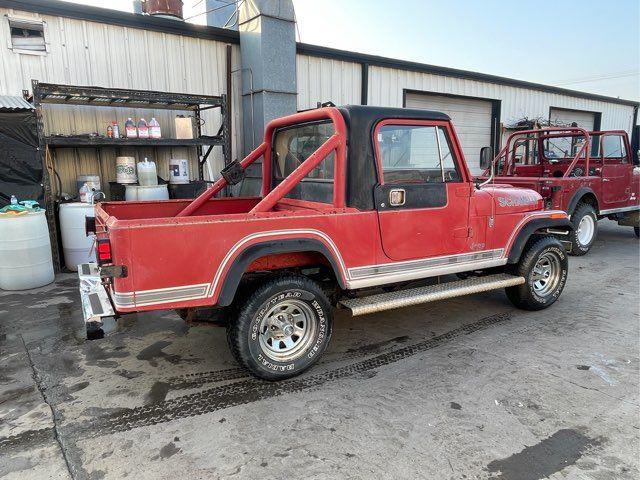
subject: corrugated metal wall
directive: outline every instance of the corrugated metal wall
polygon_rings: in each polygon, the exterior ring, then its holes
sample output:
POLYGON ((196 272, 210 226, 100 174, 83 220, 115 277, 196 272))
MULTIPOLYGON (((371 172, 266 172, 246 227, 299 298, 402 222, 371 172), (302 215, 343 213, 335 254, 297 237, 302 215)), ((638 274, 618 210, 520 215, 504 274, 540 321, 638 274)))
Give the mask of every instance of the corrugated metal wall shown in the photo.
POLYGON ((361 65, 357 63, 302 55, 297 55, 297 85, 298 93, 297 104, 299 110, 315 108, 318 102, 324 102, 331 101, 337 105, 360 104, 361 98, 361 65))
POLYGON ((633 107, 629 106, 573 97, 533 90, 464 79, 372 66, 369 70, 369 104, 373 105, 402 107, 403 101, 403 90, 406 89, 501 100, 501 123, 509 124, 525 117, 530 119, 540 117, 547 120, 550 107, 557 107, 598 112, 602 113, 601 129, 625 129, 630 135, 633 121, 633 107))
MULTIPOLYGON (((19 95, 23 89, 30 89, 32 78, 45 82, 168 91, 212 95, 225 93, 225 43, 216 41, 86 21, 0 9, 0 13, 10 17, 43 19, 46 23, 45 32, 49 50, 46 55, 28 55, 16 53, 7 48, 0 49, 0 94, 19 95)), ((631 133, 633 107, 629 106, 477 81, 382 67, 371 65, 369 69, 368 104, 384 106, 402 106, 404 89, 501 100, 501 122, 507 124, 522 118, 548 118, 550 106, 557 107, 602 112, 602 129, 623 129, 631 133)), ((362 65, 358 62, 297 54, 298 109, 314 108, 318 102, 332 101, 338 104, 360 104, 362 65)), ((173 117, 177 112, 87 108, 83 107, 46 107, 47 133, 76 134, 94 132, 104 133, 108 121, 117 120, 122 127, 128 115, 134 118, 155 116, 160 122, 165 136, 173 136, 173 117)), ((76 174, 100 173, 105 181, 115 180, 115 150, 105 148, 100 150, 86 149, 57 149, 57 164, 64 191, 73 192, 76 174)), ((152 157, 158 161, 161 175, 166 177, 169 157, 189 157, 194 177, 196 160, 193 148, 159 149, 121 149, 121 155, 134 154, 152 157)), ((233 74, 233 159, 241 152, 240 89, 241 75, 233 74)), ((205 112, 204 134, 215 134, 220 124, 219 114, 215 111, 205 112)), ((222 165, 221 150, 215 147, 210 170, 217 173, 222 165)), ((233 70, 240 67, 240 55, 238 45, 233 45, 233 70)), ((0 25, 0 38, 9 39, 8 23, 4 20, 0 25)))
MULTIPOLYGON (((21 18, 33 18, 46 21, 45 36, 49 50, 46 55, 18 54, 7 48, 0 49, 0 94, 19 95, 23 89, 31 90, 31 78, 43 82, 212 95, 225 93, 226 60, 224 43, 183 36, 58 17, 43 16, 0 8, 0 14, 21 18)), ((122 133, 126 117, 151 119, 152 115, 159 121, 166 137, 174 136, 174 116, 182 112, 159 110, 135 110, 108 108, 45 106, 46 133, 75 134, 95 132, 105 134, 108 121, 118 121, 122 133)), ((75 175, 80 174, 100 173, 104 181, 115 181, 115 148, 83 149, 57 149, 56 165, 65 191, 71 193, 75 190, 75 175)), ((192 179, 197 177, 195 149, 191 148, 121 148, 121 154, 141 157, 148 156, 158 161, 160 175, 167 179, 169 158, 190 158, 192 179)), ((233 152, 242 152, 237 140, 242 138, 240 115, 240 75, 233 75, 233 152)), ((203 113, 203 134, 214 135, 220 126, 219 110, 210 110, 203 113)), ((209 163, 215 175, 222 167, 221 147, 214 147, 209 163)), ((240 63, 239 46, 233 45, 233 69, 238 68, 240 63)), ((9 39, 8 22, 2 21, 0 25, 0 38, 9 39)))

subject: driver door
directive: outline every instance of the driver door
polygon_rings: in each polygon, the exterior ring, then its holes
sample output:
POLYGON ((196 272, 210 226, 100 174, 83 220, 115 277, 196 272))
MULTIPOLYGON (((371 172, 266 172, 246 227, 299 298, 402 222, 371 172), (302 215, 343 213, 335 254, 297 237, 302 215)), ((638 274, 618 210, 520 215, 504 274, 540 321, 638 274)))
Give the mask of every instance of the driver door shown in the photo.
POLYGON ((383 250, 390 259, 399 261, 449 255, 468 251, 469 223, 469 206, 472 184, 463 180, 462 171, 455 155, 448 124, 444 122, 424 121, 389 120, 379 123, 375 130, 374 139, 380 182, 375 192, 383 250))
POLYGON ((605 134, 601 136, 601 149, 603 161, 602 174, 602 209, 608 209, 619 208, 627 206, 631 193, 631 181, 633 166, 627 154, 627 146, 624 137, 618 134, 605 134))

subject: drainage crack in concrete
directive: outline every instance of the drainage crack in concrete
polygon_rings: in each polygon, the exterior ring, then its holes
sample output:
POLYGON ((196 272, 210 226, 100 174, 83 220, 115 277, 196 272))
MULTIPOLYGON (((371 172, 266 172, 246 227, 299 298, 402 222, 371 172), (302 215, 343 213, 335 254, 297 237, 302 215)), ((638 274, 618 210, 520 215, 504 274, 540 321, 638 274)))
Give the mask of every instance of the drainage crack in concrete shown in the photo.
MULTIPOLYGON (((300 377, 276 383, 250 379, 197 392, 161 402, 138 407, 95 420, 64 426, 65 432, 77 438, 92 438, 126 431, 141 427, 159 424, 182 418, 197 416, 277 396, 314 389, 328 382, 342 379, 391 364, 437 347, 459 336, 471 334, 510 319, 510 313, 503 313, 483 318, 473 323, 461 326, 443 334, 417 343, 386 352, 358 362, 306 377, 300 377)), ((4 442, 11 438, 0 439, 0 451, 4 442)), ((17 446, 20 442, 15 440, 8 445, 17 446)))
MULTIPOLYGON (((31 354, 21 333, 19 336, 26 354, 32 373, 32 377, 37 388, 43 400, 47 405, 51 412, 51 416, 53 424, 52 428, 43 429, 41 430, 52 432, 54 441, 58 444, 68 472, 71 478, 75 480, 77 478, 74 473, 71 463, 68 457, 64 442, 61 436, 58 423, 58 416, 52 404, 49 402, 42 386, 42 382, 38 374, 31 356, 31 354)), ((42 439, 42 432, 37 430, 26 432, 27 433, 33 433, 32 440, 42 439)))
POLYGON ((547 371, 548 375, 549 375, 571 384, 582 389, 599 393, 607 397, 621 402, 635 407, 640 407, 640 404, 634 403, 622 398, 617 397, 613 395, 607 393, 597 388, 585 386, 556 374, 547 371))

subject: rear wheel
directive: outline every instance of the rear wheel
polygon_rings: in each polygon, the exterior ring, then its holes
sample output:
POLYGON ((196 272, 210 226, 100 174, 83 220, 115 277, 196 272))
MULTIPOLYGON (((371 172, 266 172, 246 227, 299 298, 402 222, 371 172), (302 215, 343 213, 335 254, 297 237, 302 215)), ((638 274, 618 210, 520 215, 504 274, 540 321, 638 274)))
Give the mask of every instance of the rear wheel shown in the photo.
POLYGON ((512 272, 525 278, 525 284, 507 288, 506 293, 510 301, 519 308, 527 310, 540 310, 548 307, 554 303, 561 293, 566 282, 568 270, 568 258, 562 245, 555 237, 545 236, 531 242, 512 272))
POLYGON ((574 229, 569 235, 572 245, 571 254, 578 256, 584 255, 589 251, 595 240, 597 233, 597 215, 595 209, 589 203, 580 203, 575 210, 571 217, 574 229))
POLYGON ((231 320, 227 328, 228 343, 236 359, 255 375, 266 380, 278 380, 288 378, 299 374, 314 364, 325 350, 330 340, 332 329, 332 312, 330 303, 320 285, 306 277, 299 275, 288 275, 266 281, 254 291, 250 298, 240 305, 238 316, 231 320))

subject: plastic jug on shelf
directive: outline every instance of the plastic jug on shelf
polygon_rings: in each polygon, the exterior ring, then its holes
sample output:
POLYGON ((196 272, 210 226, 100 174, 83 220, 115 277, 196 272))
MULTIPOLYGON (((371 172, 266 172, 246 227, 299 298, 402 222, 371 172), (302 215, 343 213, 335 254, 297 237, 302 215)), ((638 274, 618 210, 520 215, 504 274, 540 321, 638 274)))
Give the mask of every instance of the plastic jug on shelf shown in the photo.
POLYGON ((156 166, 155 162, 149 160, 145 156, 144 162, 139 162, 137 165, 138 175, 138 179, 139 185, 144 186, 151 186, 158 185, 156 166))
POLYGON ((137 130, 136 126, 131 117, 129 117, 125 123, 125 134, 126 138, 137 138, 138 136, 137 130))
POLYGON ((160 139, 161 137, 161 130, 159 122, 153 117, 152 117, 148 125, 149 129, 149 138, 156 139, 160 139))
POLYGON ((149 138, 149 128, 147 123, 145 119, 141 118, 138 123, 137 126, 138 134, 138 138, 149 138))

